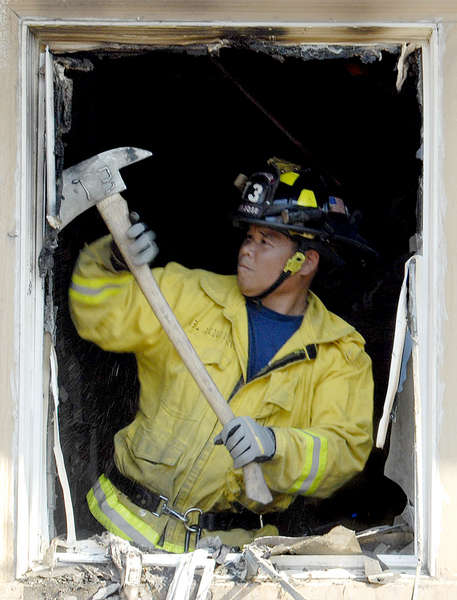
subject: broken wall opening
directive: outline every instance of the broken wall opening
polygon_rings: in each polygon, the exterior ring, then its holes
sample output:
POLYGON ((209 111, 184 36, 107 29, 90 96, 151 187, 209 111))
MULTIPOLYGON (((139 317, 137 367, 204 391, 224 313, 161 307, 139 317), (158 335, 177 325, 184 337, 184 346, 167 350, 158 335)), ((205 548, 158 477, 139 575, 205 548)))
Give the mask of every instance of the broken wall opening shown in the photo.
MULTIPOLYGON (((161 266, 170 260, 223 273, 234 273, 239 237, 229 218, 240 196, 232 184, 239 172, 247 172, 272 155, 303 163, 303 151, 221 70, 220 65, 326 169, 343 183, 347 205, 362 214, 361 233, 379 253, 379 260, 368 269, 351 268, 329 282, 322 277, 315 290, 328 307, 354 325, 364 335, 373 364, 375 383, 375 430, 381 414, 388 378, 396 305, 403 275, 403 264, 410 255, 409 240, 421 228, 417 212, 422 165, 417 153, 421 145, 421 110, 418 98, 419 74, 418 54, 410 57, 408 76, 399 93, 395 86, 399 48, 353 48, 325 49, 252 45, 243 47, 234 43, 219 50, 215 61, 206 48, 182 49, 172 48, 141 52, 89 52, 57 57, 71 86, 64 88, 61 80, 57 91, 58 169, 67 167, 97 153, 119 146, 135 146, 153 151, 154 157, 130 167, 123 174, 127 187, 124 197, 156 233, 160 253, 155 263, 161 266)), ((90 515, 84 498, 89 488, 111 459, 114 433, 133 419, 139 390, 134 357, 110 354, 79 338, 69 317, 67 295, 72 270, 81 246, 107 233, 96 210, 90 210, 68 225, 60 235, 55 257, 53 302, 57 310, 57 351, 59 364, 60 416, 61 437, 72 493, 78 538, 101 531, 90 515)), ((358 530, 372 525, 390 523, 404 509, 405 495, 397 485, 383 475, 386 451, 373 450, 364 472, 329 500, 316 503, 298 499, 282 518, 282 534, 303 535, 311 528, 324 532, 338 522, 358 530)), ((56 535, 65 532, 64 508, 58 483, 54 518, 56 535)))

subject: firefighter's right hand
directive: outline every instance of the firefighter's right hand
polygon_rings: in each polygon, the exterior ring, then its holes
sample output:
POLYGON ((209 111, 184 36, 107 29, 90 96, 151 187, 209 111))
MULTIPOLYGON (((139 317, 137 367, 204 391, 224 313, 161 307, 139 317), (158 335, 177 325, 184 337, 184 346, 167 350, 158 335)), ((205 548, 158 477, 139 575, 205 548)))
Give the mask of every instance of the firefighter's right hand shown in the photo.
MULTIPOLYGON (((141 222, 139 215, 135 212, 131 212, 129 216, 132 224, 126 233, 130 241, 127 247, 130 260, 137 266, 148 265, 152 263, 157 255, 159 250, 155 240, 155 233, 148 228, 145 223, 141 222)), ((112 264, 116 270, 127 270, 127 266, 117 245, 113 241, 112 250, 113 259, 112 264)))

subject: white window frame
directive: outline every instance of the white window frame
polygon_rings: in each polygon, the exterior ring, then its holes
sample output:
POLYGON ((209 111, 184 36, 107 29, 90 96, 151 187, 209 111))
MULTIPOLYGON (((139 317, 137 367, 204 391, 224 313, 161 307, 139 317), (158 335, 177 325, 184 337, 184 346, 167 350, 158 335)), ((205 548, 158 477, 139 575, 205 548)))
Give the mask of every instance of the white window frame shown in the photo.
POLYGON ((22 21, 21 52, 21 90, 19 222, 20 260, 17 271, 18 309, 17 390, 16 517, 16 573, 20 575, 42 558, 49 543, 47 507, 48 497, 46 458, 47 445, 46 434, 48 399, 43 390, 47 380, 48 367, 43 360, 45 343, 43 332, 44 288, 37 267, 39 253, 42 247, 44 226, 44 131, 37 126, 44 121, 44 106, 39 101, 39 87, 44 85, 39 76, 40 49, 45 43, 56 49, 74 50, 93 49, 100 46, 96 33, 100 26, 108 27, 114 41, 117 28, 129 32, 129 43, 153 43, 153 33, 147 38, 147 30, 168 32, 180 27, 206 29, 211 40, 211 31, 256 27, 289 28, 296 31, 295 43, 318 44, 400 44, 413 41, 423 49, 423 135, 424 149, 423 214, 423 256, 418 275, 418 317, 420 342, 415 353, 417 463, 416 534, 418 558, 425 572, 434 575, 438 541, 435 537, 434 516, 441 503, 438 481, 439 467, 436 441, 437 419, 435 407, 441 404, 442 389, 437 378, 444 316, 444 301, 432 292, 437 289, 443 289, 445 277, 440 249, 444 234, 439 196, 440 160, 439 142, 441 123, 438 109, 440 101, 439 73, 440 29, 435 24, 349 23, 184 23, 142 22, 138 42, 134 42, 138 25, 136 21, 64 21, 35 19, 22 21), (74 29, 73 42, 62 41, 58 34, 61 27, 74 29), (90 42, 92 29, 95 41, 90 42), (78 32, 83 33, 79 42, 78 32))
POLYGON ((435 26, 427 43, 423 44, 423 176, 422 235, 423 241, 422 266, 417 273, 417 296, 416 301, 419 344, 415 351, 415 367, 416 436, 417 440, 416 457, 417 464, 416 481, 417 555, 425 570, 432 576, 436 576, 442 499, 442 492, 439 479, 438 420, 439 407, 443 404, 444 387, 439 380, 439 368, 442 361, 442 339, 444 335, 445 307, 444 294, 437 294, 435 290, 443 290, 445 285, 445 254, 443 247, 445 236, 443 217, 444 209, 442 183, 443 152, 441 146, 442 132, 441 105, 442 101, 441 76, 440 70, 443 34, 441 26, 435 26))

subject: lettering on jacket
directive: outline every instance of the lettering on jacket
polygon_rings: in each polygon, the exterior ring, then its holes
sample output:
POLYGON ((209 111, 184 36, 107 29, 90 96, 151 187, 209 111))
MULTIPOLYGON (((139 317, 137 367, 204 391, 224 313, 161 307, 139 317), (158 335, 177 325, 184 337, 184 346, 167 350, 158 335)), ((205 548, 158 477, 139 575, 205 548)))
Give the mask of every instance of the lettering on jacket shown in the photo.
POLYGON ((195 333, 209 337, 219 340, 225 344, 228 348, 233 348, 233 342, 230 332, 210 326, 201 326, 199 319, 194 319, 191 324, 191 328, 195 333))

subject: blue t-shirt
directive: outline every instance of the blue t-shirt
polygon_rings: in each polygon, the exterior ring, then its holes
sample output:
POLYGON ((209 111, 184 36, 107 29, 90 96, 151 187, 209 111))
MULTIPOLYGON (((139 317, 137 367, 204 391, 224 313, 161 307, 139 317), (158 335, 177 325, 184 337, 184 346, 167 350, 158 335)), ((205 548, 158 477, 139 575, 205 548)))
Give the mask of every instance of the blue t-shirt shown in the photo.
POLYGON ((260 304, 247 300, 246 303, 248 315, 249 337, 248 380, 249 380, 265 367, 269 361, 300 326, 303 319, 303 315, 293 316, 279 313, 269 309, 260 304))

